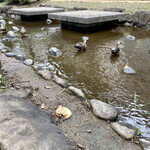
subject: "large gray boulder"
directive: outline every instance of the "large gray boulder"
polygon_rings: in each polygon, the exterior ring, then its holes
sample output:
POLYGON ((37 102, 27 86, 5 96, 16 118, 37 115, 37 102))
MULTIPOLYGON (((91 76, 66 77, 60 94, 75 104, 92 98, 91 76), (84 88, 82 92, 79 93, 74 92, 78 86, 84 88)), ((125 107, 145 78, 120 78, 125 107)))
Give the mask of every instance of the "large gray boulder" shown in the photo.
POLYGON ((70 150, 65 138, 61 131, 52 123, 52 119, 50 114, 40 109, 36 106, 30 102, 24 99, 11 95, 1 95, 0 98, 0 116, 1 114, 0 121, 0 150, 70 150))
POLYGON ((134 13, 133 18, 133 25, 135 25, 139 27, 145 27, 149 24, 150 20, 150 11, 138 11, 134 13))
POLYGON ((117 119, 118 115, 118 111, 111 105, 103 102, 99 100, 94 99, 90 100, 90 101, 93 111, 94 115, 98 117, 99 118, 106 120, 115 121, 117 119))

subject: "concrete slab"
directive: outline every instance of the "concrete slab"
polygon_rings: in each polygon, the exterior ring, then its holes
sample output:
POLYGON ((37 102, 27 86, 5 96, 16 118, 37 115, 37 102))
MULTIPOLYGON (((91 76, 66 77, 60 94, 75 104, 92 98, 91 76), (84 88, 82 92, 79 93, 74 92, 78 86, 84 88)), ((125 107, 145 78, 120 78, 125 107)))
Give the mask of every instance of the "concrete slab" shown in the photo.
POLYGON ((56 12, 61 12, 65 10, 62 8, 55 8, 41 7, 35 7, 33 8, 25 8, 15 9, 11 9, 11 12, 14 14, 21 15, 25 15, 29 16, 34 15, 40 15, 56 12))
POLYGON ((125 13, 113 12, 102 11, 88 10, 85 10, 81 11, 72 11, 68 12, 54 13, 50 13, 48 14, 48 18, 52 19, 57 20, 68 22, 83 24, 91 24, 100 23, 116 20, 120 21, 125 20, 126 13, 125 15, 125 13))
POLYGON ((48 18, 48 13, 61 12, 65 11, 64 10, 63 8, 56 8, 40 7, 36 7, 32 8, 25 8, 15 9, 11 9, 11 12, 14 14, 20 15, 21 16, 21 20, 28 21, 33 21, 44 20, 48 18))

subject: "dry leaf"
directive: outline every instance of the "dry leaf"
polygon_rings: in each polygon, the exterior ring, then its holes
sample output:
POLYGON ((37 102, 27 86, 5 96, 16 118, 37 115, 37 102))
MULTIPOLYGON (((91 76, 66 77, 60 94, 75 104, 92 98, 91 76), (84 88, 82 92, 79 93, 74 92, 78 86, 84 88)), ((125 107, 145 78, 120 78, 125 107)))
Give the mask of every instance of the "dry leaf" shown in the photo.
POLYGON ((60 105, 56 110, 56 115, 59 116, 63 115, 65 119, 67 119, 71 117, 72 113, 68 108, 64 107, 63 107, 60 105))
POLYGON ((77 144, 78 147, 82 149, 85 149, 85 147, 80 144, 77 144))
POLYGON ((41 109, 45 109, 45 105, 44 102, 41 106, 41 109))

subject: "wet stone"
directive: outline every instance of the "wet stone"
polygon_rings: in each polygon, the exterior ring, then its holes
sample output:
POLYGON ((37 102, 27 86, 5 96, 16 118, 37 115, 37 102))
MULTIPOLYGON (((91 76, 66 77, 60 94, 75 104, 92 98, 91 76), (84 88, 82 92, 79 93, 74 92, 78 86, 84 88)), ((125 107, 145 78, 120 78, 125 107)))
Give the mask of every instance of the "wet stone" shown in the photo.
POLYGON ((29 66, 33 65, 33 60, 31 59, 26 59, 24 62, 24 64, 29 66))
POLYGON ((68 89, 75 94, 80 97, 85 98, 85 94, 79 89, 72 86, 71 85, 68 89))
POLYGON ((125 69, 124 68, 124 73, 129 74, 135 74, 136 73, 134 69, 130 67, 129 67, 125 69))
POLYGON ((15 57, 16 55, 16 54, 12 52, 8 52, 4 54, 8 57, 15 57))
POLYGON ((58 57, 62 55, 62 52, 55 47, 51 47, 49 50, 49 53, 51 56, 58 57))
POLYGON ((123 122, 112 122, 111 125, 112 129, 119 135, 124 138, 124 139, 129 140, 133 139, 137 134, 138 132, 136 131, 138 131, 135 127, 130 124, 123 122))
POLYGON ((39 70, 38 73, 40 75, 45 79, 47 80, 51 80, 52 79, 52 75, 50 71, 48 70, 39 70))
POLYGON ((15 57, 17 60, 24 61, 24 56, 21 54, 17 54, 15 57))
POLYGON ((135 40, 135 37, 131 35, 129 35, 125 37, 129 40, 133 40, 131 41, 135 40))
POLYGON ((118 113, 116 109, 111 105, 103 102, 99 100, 93 99, 91 101, 90 99, 91 107, 92 105, 94 115, 101 119, 107 120, 114 121, 117 119, 118 115, 118 113))
POLYGON ((53 76, 53 81, 57 83, 59 85, 63 87, 67 87, 68 86, 67 81, 63 79, 58 77, 59 76, 54 75, 56 76, 53 76))
POLYGON ((9 38, 16 38, 16 36, 14 32, 12 31, 8 31, 7 36, 9 38))
POLYGON ((139 140, 140 144, 143 149, 144 150, 150 150, 150 138, 140 138, 139 140))

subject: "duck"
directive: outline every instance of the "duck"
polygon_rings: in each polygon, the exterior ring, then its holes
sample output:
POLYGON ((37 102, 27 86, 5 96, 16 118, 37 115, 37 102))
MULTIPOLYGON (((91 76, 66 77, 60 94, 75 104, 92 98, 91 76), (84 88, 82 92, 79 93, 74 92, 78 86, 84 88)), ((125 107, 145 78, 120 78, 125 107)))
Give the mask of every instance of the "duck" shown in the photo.
POLYGON ((26 29, 23 27, 21 27, 20 32, 22 34, 26 34, 26 29))
POLYGON ((87 46, 87 44, 86 43, 89 38, 84 36, 83 38, 82 36, 83 42, 80 42, 76 43, 74 47, 78 49, 78 51, 81 51, 86 50, 87 46))
POLYGON ((122 41, 118 41, 116 45, 116 47, 111 48, 110 52, 111 50, 111 55, 114 56, 119 55, 120 49, 120 45, 123 44, 122 41))

